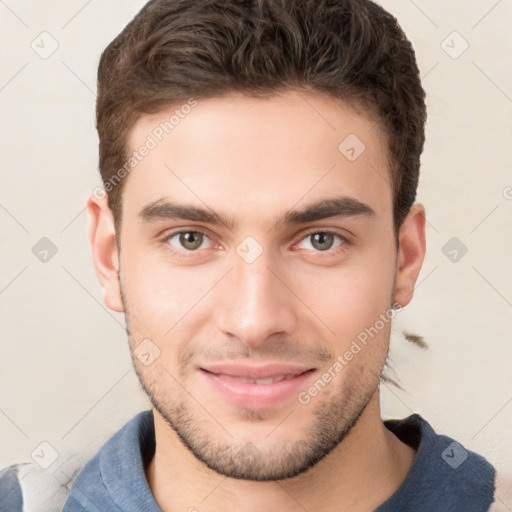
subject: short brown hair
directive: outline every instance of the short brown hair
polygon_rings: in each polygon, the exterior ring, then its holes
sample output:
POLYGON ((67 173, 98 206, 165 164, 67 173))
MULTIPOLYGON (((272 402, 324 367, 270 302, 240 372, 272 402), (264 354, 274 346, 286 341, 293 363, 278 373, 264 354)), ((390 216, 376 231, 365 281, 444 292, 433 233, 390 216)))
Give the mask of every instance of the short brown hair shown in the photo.
MULTIPOLYGON (((236 92, 258 97, 268 96, 291 89, 323 94, 361 105, 379 121, 388 138, 388 161, 393 189, 393 216, 396 235, 416 196, 426 117, 425 97, 413 48, 394 17, 371 0, 151 0, 102 53, 98 74, 97 125, 99 137, 99 166, 104 185, 108 184, 129 158, 127 147, 128 133, 141 114, 155 112, 193 97, 198 99, 216 97, 236 92)), ((121 222, 121 197, 126 178, 107 190, 109 206, 113 213, 117 232, 121 222)))

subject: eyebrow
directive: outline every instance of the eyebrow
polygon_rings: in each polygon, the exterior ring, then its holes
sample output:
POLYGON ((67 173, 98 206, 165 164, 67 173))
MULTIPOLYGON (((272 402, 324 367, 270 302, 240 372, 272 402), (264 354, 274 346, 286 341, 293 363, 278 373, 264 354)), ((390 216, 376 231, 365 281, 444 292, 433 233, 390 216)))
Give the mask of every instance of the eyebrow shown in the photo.
MULTIPOLYGON (((325 198, 298 210, 291 210, 275 220, 273 225, 277 228, 289 225, 296 225, 331 218, 342 218, 359 216, 374 217, 375 213, 374 209, 355 198, 346 196, 340 196, 332 198, 325 198)), ((209 209, 205 208, 180 204, 164 199, 159 199, 148 204, 139 212, 138 217, 142 222, 149 223, 161 220, 175 220, 180 219, 200 222, 223 226, 232 231, 237 228, 238 222, 233 218, 224 216, 209 209)))

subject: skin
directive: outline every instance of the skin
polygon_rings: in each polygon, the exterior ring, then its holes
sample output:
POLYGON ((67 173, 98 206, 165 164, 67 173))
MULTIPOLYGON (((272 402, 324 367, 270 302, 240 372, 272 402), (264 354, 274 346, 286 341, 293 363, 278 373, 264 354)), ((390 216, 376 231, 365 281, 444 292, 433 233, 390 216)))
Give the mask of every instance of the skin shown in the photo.
MULTIPOLYGON (((317 369, 302 389, 307 391, 350 347, 354 339, 396 304, 408 305, 425 255, 425 210, 416 202, 402 225, 397 250, 393 232, 392 195, 386 157, 386 138, 378 123, 346 103, 321 95, 290 92, 268 99, 255 99, 235 94, 201 101, 129 174, 123 194, 123 217, 117 250, 113 218, 105 199, 88 199, 89 235, 96 272, 104 291, 104 303, 114 311, 125 312, 135 369, 153 405, 157 451, 146 469, 147 481, 162 511, 277 510, 372 511, 399 489, 416 453, 386 429, 379 413, 379 379, 389 348, 390 321, 305 405, 294 395, 271 407, 235 406, 207 384, 197 368, 210 362, 296 362, 317 369), (371 207, 374 215, 347 215, 291 225, 274 225, 283 214, 335 196, 351 197, 371 207), (158 218, 146 222, 138 215, 147 205, 163 199, 209 209, 237 221, 233 228, 192 220, 158 218), (350 134, 355 134, 367 147, 355 161, 349 161, 337 147, 350 134), (137 346, 148 338, 161 354, 147 366, 133 355, 137 346), (254 237, 263 252, 250 264, 236 252, 246 237, 254 237), (173 232, 179 230, 204 232, 197 250, 173 232), (315 243, 314 233, 336 232, 334 236, 315 243)), ((130 149, 140 148, 153 129, 172 114, 174 108, 140 118, 129 134, 130 149)))

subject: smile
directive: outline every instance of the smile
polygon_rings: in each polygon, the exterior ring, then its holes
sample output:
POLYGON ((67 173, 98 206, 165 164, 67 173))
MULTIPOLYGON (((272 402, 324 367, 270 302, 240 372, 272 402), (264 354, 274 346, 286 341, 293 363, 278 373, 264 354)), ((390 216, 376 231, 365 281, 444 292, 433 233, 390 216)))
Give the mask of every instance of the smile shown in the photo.
POLYGON ((312 377, 316 370, 309 367, 274 364, 257 367, 226 364, 222 365, 215 365, 199 368, 199 373, 213 392, 224 400, 238 407, 255 409, 272 407, 283 403, 296 395, 312 377))

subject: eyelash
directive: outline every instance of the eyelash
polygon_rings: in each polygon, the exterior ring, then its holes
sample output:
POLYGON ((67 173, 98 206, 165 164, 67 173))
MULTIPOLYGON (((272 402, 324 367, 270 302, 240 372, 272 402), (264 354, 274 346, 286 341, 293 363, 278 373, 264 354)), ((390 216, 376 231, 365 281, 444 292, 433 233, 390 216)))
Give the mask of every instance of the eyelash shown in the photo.
MULTIPOLYGON (((345 236, 334 230, 326 229, 314 229, 303 234, 299 240, 292 245, 296 245, 311 235, 319 233, 337 236, 341 239, 342 243, 333 249, 329 249, 325 251, 314 251, 318 255, 314 257, 325 257, 322 255, 327 254, 331 256, 337 255, 344 251, 351 245, 351 241, 345 236)), ((182 258, 187 258, 194 257, 201 249, 191 250, 178 250, 173 248, 169 243, 169 239, 177 235, 187 233, 199 233, 211 239, 207 233, 203 230, 194 228, 195 229, 184 229, 168 232, 163 236, 161 242, 164 246, 165 249, 182 258), (188 255, 184 255, 187 253, 191 253, 188 255)))

